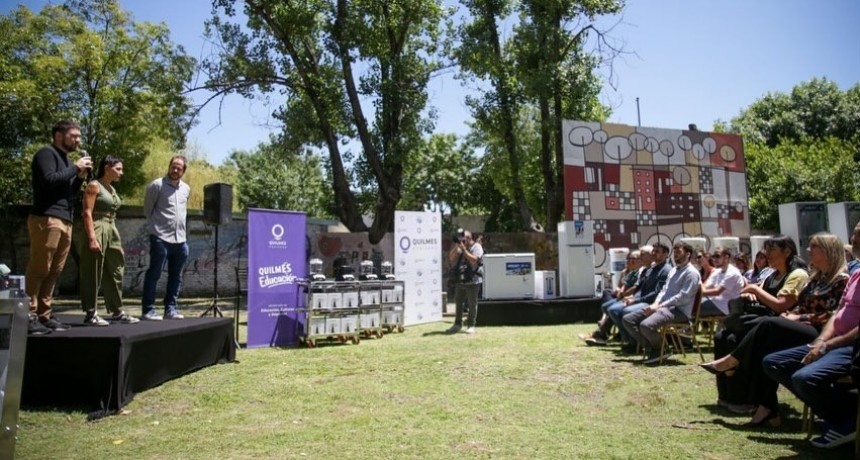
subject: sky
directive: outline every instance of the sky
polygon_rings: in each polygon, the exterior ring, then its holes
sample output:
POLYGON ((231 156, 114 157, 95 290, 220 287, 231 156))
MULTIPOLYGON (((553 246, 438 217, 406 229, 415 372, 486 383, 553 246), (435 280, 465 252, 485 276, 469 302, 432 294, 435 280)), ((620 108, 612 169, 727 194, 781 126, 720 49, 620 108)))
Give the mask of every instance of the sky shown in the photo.
MULTIPOLYGON (((694 122, 700 130, 710 130, 717 119, 729 121, 743 109, 769 92, 789 92, 795 85, 816 77, 827 77, 844 90, 860 82, 860 0, 725 0, 718 2, 699 0, 629 0, 622 15, 604 19, 598 23, 604 28, 611 28, 610 37, 626 51, 600 73, 608 83, 601 94, 601 101, 613 109, 609 122, 636 125, 641 117, 641 126, 682 129, 694 122)), ((188 142, 215 164, 220 164, 234 150, 250 150, 280 129, 271 114, 277 107, 261 99, 248 100, 238 96, 228 96, 220 105, 213 103, 204 108, 197 124, 190 132, 188 142)), ((198 58, 207 54, 209 46, 203 38, 204 22, 211 14, 211 0, 120 0, 120 4, 138 21, 163 22, 170 28, 172 41, 183 46, 190 55, 198 58)), ((434 79, 429 86, 430 102, 439 112, 435 132, 467 134, 470 117, 464 102, 470 92, 449 72, 434 79)), ((37 0, 1 0, 0 9, 4 14, 15 4, 22 4, 37 11, 50 2, 37 0)), ((207 95, 199 92, 192 97, 201 103, 207 95)), ((446 5, 457 4, 456 0, 443 0, 446 5)))

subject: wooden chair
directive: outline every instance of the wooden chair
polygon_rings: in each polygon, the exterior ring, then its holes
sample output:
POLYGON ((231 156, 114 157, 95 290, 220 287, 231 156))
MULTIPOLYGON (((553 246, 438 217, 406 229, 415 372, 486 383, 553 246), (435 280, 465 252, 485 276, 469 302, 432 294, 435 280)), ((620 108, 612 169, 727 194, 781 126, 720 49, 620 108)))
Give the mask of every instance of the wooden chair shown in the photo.
MULTIPOLYGON (((706 362, 701 349, 700 344, 698 339, 701 337, 706 339, 707 348, 713 349, 713 344, 714 336, 720 324, 725 320, 726 316, 722 314, 716 315, 702 315, 701 307, 702 297, 699 300, 699 308, 697 312, 694 316, 694 320, 692 330, 692 341, 694 346, 699 354, 702 362, 706 362)), ((700 293, 705 288, 701 287, 700 293)))
MULTIPOLYGON (((815 416, 810 407, 805 402, 803 405, 801 423, 801 430, 805 433, 806 437, 806 440, 812 439, 815 416)), ((836 381, 833 385, 848 386, 853 386, 853 381, 850 375, 845 375, 836 381)), ((858 397, 858 409, 857 420, 860 424, 860 397, 858 397)), ((858 453, 860 453, 860 439, 857 439, 855 445, 858 453)))
POLYGON ((660 364, 664 362, 667 343, 671 341, 672 346, 681 350, 683 356, 686 357, 685 348, 682 341, 683 337, 691 340, 695 348, 699 353, 703 362, 704 358, 698 346, 696 334, 695 322, 699 315, 700 306, 702 297, 702 286, 700 284, 696 293, 693 304, 692 313, 694 320, 671 322, 664 325, 660 328, 661 341, 660 360, 660 364))
MULTIPOLYGON (((805 439, 807 440, 812 439, 815 416, 810 407, 805 402, 802 411, 801 429, 806 435, 805 439)), ((850 375, 846 375, 835 382, 835 385, 847 385, 854 386, 853 380, 850 375)), ((855 450, 854 458, 860 459, 860 437, 855 436, 855 440, 854 444, 855 450)), ((858 403, 856 419, 856 427, 860 428, 860 395, 858 395, 858 403)))

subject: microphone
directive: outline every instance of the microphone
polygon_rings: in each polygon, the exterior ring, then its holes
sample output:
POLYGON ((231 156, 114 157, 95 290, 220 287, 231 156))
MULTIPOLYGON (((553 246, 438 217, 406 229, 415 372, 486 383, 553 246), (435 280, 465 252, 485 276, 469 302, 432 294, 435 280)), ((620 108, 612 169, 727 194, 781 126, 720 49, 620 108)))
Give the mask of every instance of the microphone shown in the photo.
MULTIPOLYGON (((80 154, 81 158, 91 158, 90 154, 87 151, 83 149, 79 149, 78 151, 80 154)), ((87 169, 86 167, 87 173, 87 175, 86 179, 91 181, 92 177, 92 167, 88 167, 87 169)))

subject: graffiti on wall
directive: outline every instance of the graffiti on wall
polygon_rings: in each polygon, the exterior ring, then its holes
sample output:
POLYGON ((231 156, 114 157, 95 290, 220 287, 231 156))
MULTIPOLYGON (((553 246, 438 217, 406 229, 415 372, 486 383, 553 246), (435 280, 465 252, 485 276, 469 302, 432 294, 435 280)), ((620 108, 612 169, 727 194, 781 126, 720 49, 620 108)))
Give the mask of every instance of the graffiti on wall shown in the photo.
POLYGON ((564 159, 565 207, 567 220, 590 220, 594 222, 595 266, 605 268, 608 264, 608 249, 616 247, 632 248, 658 241, 671 244, 684 237, 703 237, 709 242, 713 237, 730 236, 748 238, 750 234, 748 197, 742 139, 737 135, 696 131, 637 127, 617 124, 574 121, 564 121, 564 159))

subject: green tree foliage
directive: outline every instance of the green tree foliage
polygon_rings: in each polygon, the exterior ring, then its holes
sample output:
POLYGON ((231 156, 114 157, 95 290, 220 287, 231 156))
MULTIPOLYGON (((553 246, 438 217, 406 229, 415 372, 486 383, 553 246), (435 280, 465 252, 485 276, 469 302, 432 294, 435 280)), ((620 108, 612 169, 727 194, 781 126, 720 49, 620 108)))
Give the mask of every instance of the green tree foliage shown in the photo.
POLYGON ((598 66, 618 53, 594 22, 599 16, 616 14, 623 8, 623 1, 530 0, 517 2, 510 0, 463 0, 471 15, 471 21, 460 28, 461 45, 455 52, 464 77, 490 83, 481 96, 467 100, 475 119, 476 139, 483 139, 488 155, 504 155, 507 164, 497 162, 500 158, 490 158, 487 164, 508 180, 499 185, 499 191, 510 198, 520 217, 520 228, 535 228, 535 221, 540 220, 553 229, 563 214, 563 155, 562 120, 567 119, 604 120, 610 111, 597 100, 602 83, 595 73, 598 66), (515 16, 519 17, 509 40, 502 41, 506 33, 502 25, 515 16), (594 43, 588 47, 590 37, 594 43))
POLYGON ((512 49, 517 61, 517 71, 532 104, 539 110, 539 153, 545 205, 545 221, 548 228, 555 229, 564 212, 564 187, 562 123, 565 119, 601 121, 608 117, 609 109, 597 100, 602 85, 594 70, 603 62, 612 59, 620 51, 611 44, 606 36, 595 24, 597 17, 621 13, 624 1, 612 0, 522 0, 519 25, 516 29, 512 49), (591 38, 593 47, 590 53, 586 49, 586 43, 591 38))
POLYGON ((778 205, 782 203, 809 201, 843 202, 860 200, 860 164, 855 160, 856 144, 849 140, 838 139, 831 136, 823 139, 798 141, 784 140, 773 148, 761 143, 746 144, 745 150, 747 165, 747 177, 750 195, 750 210, 753 229, 779 231, 778 205))
POLYGON ((299 2, 268 0, 214 0, 217 15, 208 22, 208 30, 223 46, 218 55, 203 64, 210 77, 205 87, 219 95, 234 92, 251 97, 258 91, 266 93, 279 89, 286 99, 276 115, 284 124, 283 142, 289 146, 304 145, 318 147, 327 151, 336 215, 352 231, 369 231, 369 240, 375 243, 393 228, 394 211, 402 197, 404 165, 410 153, 424 144, 423 138, 433 127, 427 113, 427 84, 432 72, 439 69, 442 47, 446 44, 444 30, 448 15, 437 0, 311 0, 299 2), (238 8, 248 17, 245 30, 231 21, 238 8), (371 209, 363 209, 356 193, 372 194, 371 209), (355 148, 356 174, 350 175, 346 165, 352 152, 355 148), (368 229, 361 219, 365 210, 374 213, 373 225, 368 229))
POLYGON ((473 150, 467 145, 463 143, 458 144, 458 137, 453 134, 433 134, 426 143, 411 154, 404 165, 404 192, 399 208, 406 209, 440 211, 455 215, 465 208, 474 207, 474 197, 469 195, 480 175, 479 164, 473 150))
POLYGON ((462 44, 454 52, 462 71, 482 80, 488 81, 491 85, 478 97, 468 97, 466 103, 471 109, 477 129, 498 138, 508 163, 512 198, 524 228, 537 228, 533 213, 526 200, 521 173, 523 155, 521 151, 522 143, 517 139, 516 118, 523 104, 521 83, 516 79, 513 59, 505 49, 499 24, 513 12, 513 2, 504 0, 462 0, 473 20, 461 26, 459 36, 462 44))
POLYGON ((807 139, 823 139, 830 136, 840 139, 853 139, 860 133, 860 82, 843 93, 834 82, 825 78, 816 78, 793 87, 790 93, 769 93, 742 111, 731 123, 731 131, 743 135, 746 143, 762 143, 770 147, 775 147, 783 141, 801 141, 807 139))
POLYGON ((231 154, 230 159, 237 169, 237 189, 238 205, 243 211, 253 207, 261 208, 305 211, 309 216, 322 217, 332 217, 330 206, 333 200, 332 192, 324 172, 321 158, 307 149, 301 153, 284 151, 284 143, 273 137, 268 143, 262 143, 253 152, 236 151, 231 154))
MULTIPOLYGON (((210 163, 205 154, 196 143, 191 143, 178 152, 169 141, 157 139, 150 143, 148 155, 140 167, 141 171, 146 183, 166 175, 172 157, 178 154, 184 155, 188 160, 188 167, 182 180, 190 185, 191 195, 189 199, 188 208, 194 210, 202 210, 204 201, 203 189, 205 185, 218 182, 234 184, 234 195, 236 195, 235 187, 237 183, 238 172, 235 164, 228 162, 217 166, 210 163)), ((145 193, 145 187, 137 187, 127 195, 123 195, 123 204, 128 205, 142 206, 145 193)), ((234 212, 240 210, 238 203, 234 199, 233 208, 234 212)))
POLYGON ((834 82, 822 78, 800 83, 789 93, 769 93, 746 108, 729 125, 719 120, 715 123, 716 130, 727 130, 744 136, 752 228, 769 231, 779 231, 778 204, 802 201, 827 201, 831 202, 856 201, 860 198, 860 102, 860 84, 856 84, 846 91, 842 92, 834 82))
POLYGON ((32 153, 42 145, 50 142, 50 127, 60 119, 75 119, 82 125, 84 147, 97 160, 106 153, 117 155, 124 159, 126 176, 118 187, 121 193, 139 187, 145 180, 140 167, 154 139, 166 139, 175 147, 181 147, 191 122, 189 101, 183 94, 185 82, 190 79, 195 63, 181 48, 171 43, 167 26, 134 22, 115 0, 71 0, 61 5, 48 5, 37 14, 22 5, 0 19, 0 122, 4 126, 0 137, 0 157, 6 170, 0 185, 0 206, 29 200, 29 164, 32 153))

